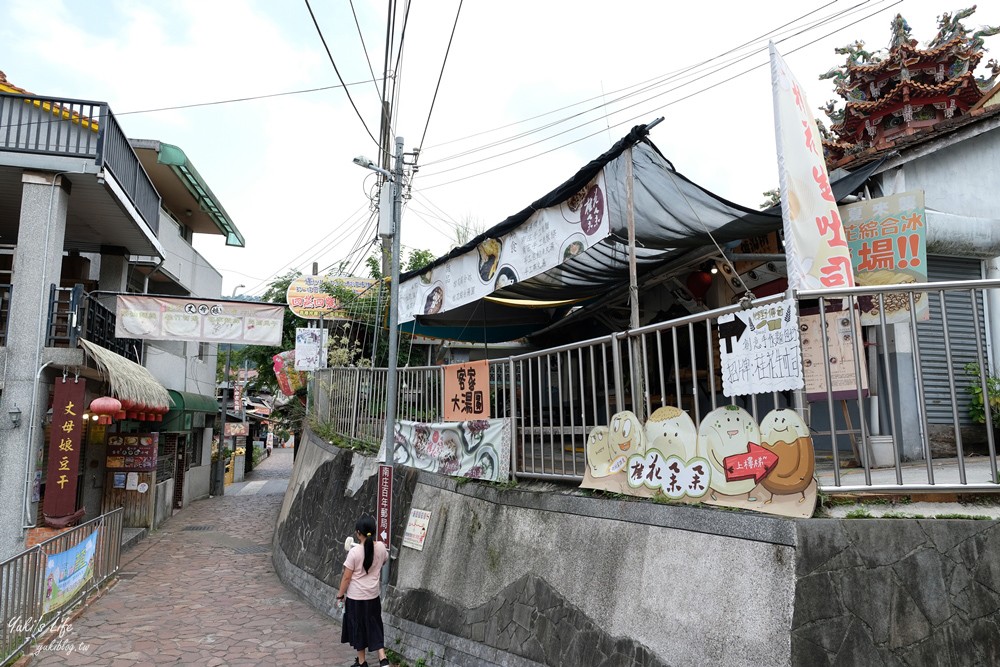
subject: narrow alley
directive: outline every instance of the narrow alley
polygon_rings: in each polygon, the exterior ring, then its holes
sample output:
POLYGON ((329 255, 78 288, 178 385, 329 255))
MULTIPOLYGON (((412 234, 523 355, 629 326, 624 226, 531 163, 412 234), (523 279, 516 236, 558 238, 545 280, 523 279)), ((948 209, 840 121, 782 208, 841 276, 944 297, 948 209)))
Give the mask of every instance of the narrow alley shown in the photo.
POLYGON ((288 665, 324 667, 352 662, 355 652, 340 642, 340 626, 313 608, 279 581, 272 568, 271 545, 275 522, 292 467, 292 449, 277 449, 243 483, 229 486, 224 497, 198 501, 171 518, 164 527, 122 555, 119 582, 64 627, 62 637, 54 637, 48 646, 34 647, 38 652, 29 665, 97 665, 114 667, 170 663, 209 667, 215 666, 288 665))

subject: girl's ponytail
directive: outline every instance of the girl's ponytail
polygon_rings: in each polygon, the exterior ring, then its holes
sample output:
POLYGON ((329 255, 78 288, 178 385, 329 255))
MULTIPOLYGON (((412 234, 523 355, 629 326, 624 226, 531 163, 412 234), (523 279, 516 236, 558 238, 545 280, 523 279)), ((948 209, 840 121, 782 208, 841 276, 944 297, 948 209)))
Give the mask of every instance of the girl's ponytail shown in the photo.
POLYGON ((374 561, 374 541, 373 537, 376 527, 374 518, 368 515, 364 515, 356 522, 356 530, 365 537, 364 543, 364 552, 363 568, 366 574, 374 561))

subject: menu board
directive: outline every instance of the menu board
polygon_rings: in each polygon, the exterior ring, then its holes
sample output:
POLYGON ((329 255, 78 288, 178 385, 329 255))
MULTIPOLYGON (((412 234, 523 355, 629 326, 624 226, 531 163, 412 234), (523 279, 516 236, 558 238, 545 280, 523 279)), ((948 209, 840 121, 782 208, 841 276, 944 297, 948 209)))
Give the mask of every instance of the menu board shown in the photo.
MULTIPOLYGON (((827 400, 828 392, 825 368, 829 368, 831 382, 830 395, 835 400, 858 398, 858 378, 855 363, 855 350, 863 347, 858 313, 855 309, 855 325, 852 331, 850 313, 842 310, 832 310, 828 307, 825 311, 827 348, 829 352, 829 359, 824 356, 823 341, 824 328, 819 313, 815 309, 804 310, 799 319, 807 401, 827 400)), ((861 387, 863 396, 868 394, 866 358, 862 354, 857 361, 861 371, 861 387)))
POLYGON ((111 434, 107 439, 107 452, 106 469, 111 470, 141 472, 155 471, 157 462, 158 440, 159 433, 145 433, 143 434, 111 434))

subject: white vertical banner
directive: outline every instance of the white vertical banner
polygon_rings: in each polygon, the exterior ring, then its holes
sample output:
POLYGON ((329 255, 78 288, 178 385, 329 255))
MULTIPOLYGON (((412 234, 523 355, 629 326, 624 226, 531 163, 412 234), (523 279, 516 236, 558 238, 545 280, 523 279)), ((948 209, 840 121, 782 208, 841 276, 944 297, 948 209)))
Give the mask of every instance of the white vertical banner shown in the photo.
POLYGON ((851 257, 836 202, 830 184, 817 125, 802 88, 789 70, 773 43, 769 44, 774 106, 775 131, 788 280, 790 289, 816 289, 855 286, 851 257))
POLYGON ((325 330, 317 328, 296 328, 296 339, 294 367, 296 371, 313 371, 327 367, 326 361, 325 330))

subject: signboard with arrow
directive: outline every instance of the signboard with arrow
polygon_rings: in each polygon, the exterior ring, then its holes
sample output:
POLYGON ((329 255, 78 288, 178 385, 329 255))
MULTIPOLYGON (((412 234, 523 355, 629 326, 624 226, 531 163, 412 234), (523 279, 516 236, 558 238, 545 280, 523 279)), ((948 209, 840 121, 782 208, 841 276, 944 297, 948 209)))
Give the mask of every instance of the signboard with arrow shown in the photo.
POLYGON ((718 317, 723 393, 727 396, 734 396, 801 389, 804 385, 799 327, 795 300, 786 300, 718 317))

